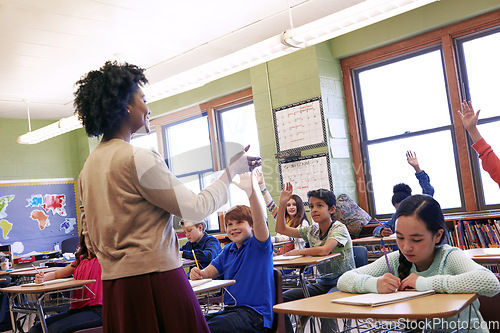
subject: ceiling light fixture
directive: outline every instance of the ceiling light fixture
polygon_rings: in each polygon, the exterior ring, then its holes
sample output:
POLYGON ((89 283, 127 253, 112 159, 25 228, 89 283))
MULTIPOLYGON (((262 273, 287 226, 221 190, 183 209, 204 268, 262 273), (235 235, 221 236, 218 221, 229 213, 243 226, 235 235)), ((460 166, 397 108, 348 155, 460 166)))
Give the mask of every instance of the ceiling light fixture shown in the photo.
POLYGON ((69 117, 63 118, 56 122, 33 131, 31 131, 31 124, 29 132, 18 137, 17 142, 20 144, 35 144, 49 139, 54 137, 68 132, 83 127, 81 122, 76 115, 74 115, 69 117))

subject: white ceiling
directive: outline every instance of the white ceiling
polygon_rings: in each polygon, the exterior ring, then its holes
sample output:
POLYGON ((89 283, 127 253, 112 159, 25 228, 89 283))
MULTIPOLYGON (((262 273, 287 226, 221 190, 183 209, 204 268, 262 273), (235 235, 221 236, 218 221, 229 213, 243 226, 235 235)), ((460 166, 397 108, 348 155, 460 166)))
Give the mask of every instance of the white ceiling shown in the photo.
POLYGON ((73 98, 74 84, 81 76, 90 70, 99 68, 105 61, 115 59, 139 65, 147 69, 146 74, 150 82, 150 88, 159 87, 164 79, 175 77, 180 87, 191 73, 191 69, 219 60, 262 41, 278 36, 292 26, 299 27, 368 0, 141 0, 0 0, 0 118, 27 118, 27 102, 28 100, 31 119, 59 119, 73 114, 73 98))

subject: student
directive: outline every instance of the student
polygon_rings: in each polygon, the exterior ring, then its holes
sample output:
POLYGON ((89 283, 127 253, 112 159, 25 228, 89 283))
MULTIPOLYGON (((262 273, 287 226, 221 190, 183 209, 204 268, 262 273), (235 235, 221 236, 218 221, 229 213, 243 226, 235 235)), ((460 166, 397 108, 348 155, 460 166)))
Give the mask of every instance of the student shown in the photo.
MULTIPOLYGON (((422 170, 420 168, 417 157, 415 153, 411 151, 407 151, 406 155, 408 163, 414 168, 416 178, 417 178, 422 189, 422 193, 428 195, 432 197, 434 193, 434 189, 430 183, 430 179, 428 175, 422 170)), ((412 190, 407 184, 402 183, 396 184, 393 188, 393 195, 391 201, 394 207, 397 209, 399 205, 399 203, 411 195, 412 190)), ((373 235, 377 237, 385 237, 389 236, 394 233, 395 229, 395 220, 392 216, 391 219, 383 223, 384 227, 378 225, 373 231, 373 235)))
POLYGON ((82 207, 82 232, 86 236, 89 249, 95 253, 102 267, 103 291, 103 327, 105 332, 121 333, 126 332, 209 332, 201 308, 183 269, 177 237, 173 227, 173 215, 195 221, 200 221, 227 202, 227 189, 234 175, 251 170, 261 164, 260 159, 244 156, 248 147, 231 159, 230 164, 221 177, 198 194, 193 193, 170 172, 161 156, 153 150, 135 147, 129 144, 132 134, 142 128, 149 132, 149 111, 141 86, 147 83, 143 69, 131 64, 107 61, 100 69, 89 72, 78 81, 74 104, 75 108, 88 136, 102 136, 100 144, 90 153, 80 174, 78 182, 82 207))
MULTIPOLYGON (((342 291, 354 293, 392 293, 398 290, 413 289, 420 291, 434 290, 438 293, 474 293, 491 297, 497 294, 500 290, 500 285, 498 280, 492 272, 476 263, 459 249, 446 244, 446 228, 443 214, 438 202, 430 196, 424 195, 414 195, 401 202, 395 214, 397 243, 400 250, 387 254, 390 270, 389 272, 385 257, 378 258, 375 262, 348 272, 341 276, 338 282, 338 288, 342 291)), ((483 320, 472 311, 474 321, 483 320)), ((464 312, 460 318, 468 318, 468 309, 464 312)), ((475 304, 478 311, 479 303, 476 299, 475 304)))
POLYGON ((209 265, 212 260, 217 257, 222 250, 219 240, 213 236, 206 233, 205 230, 206 222, 204 221, 194 223, 190 221, 181 220, 180 224, 188 240, 188 242, 180 248, 182 258, 194 260, 193 251, 201 268, 204 268, 209 265))
MULTIPOLYGON (((326 293, 336 286, 337 280, 343 273, 355 267, 352 246, 352 241, 346 226, 340 222, 330 220, 335 210, 336 199, 334 193, 325 189, 312 190, 307 193, 312 218, 315 223, 311 226, 296 228, 286 227, 285 220, 286 203, 291 199, 293 191, 293 185, 287 181, 281 193, 276 228, 276 232, 296 238, 302 238, 310 244, 311 248, 297 249, 288 252, 284 255, 302 255, 323 256, 332 253, 339 253, 339 256, 318 267, 318 271, 325 276, 319 278, 317 282, 307 286, 310 296, 314 296, 326 293)), ((283 293, 283 302, 305 298, 302 289, 293 289, 283 293)), ((335 320, 329 319, 321 319, 322 332, 328 332, 335 327, 335 320)), ((287 333, 292 331, 290 320, 286 315, 287 333)))
MULTIPOLYGON (((70 333, 79 330, 101 326, 102 324, 102 290, 101 267, 94 253, 90 252, 85 243, 85 238, 82 233, 80 237, 80 246, 78 250, 75 254, 75 261, 71 264, 56 271, 47 273, 42 273, 35 275, 35 282, 40 283, 73 275, 76 280, 96 280, 96 282, 85 285, 90 291, 83 289, 83 295, 81 290, 77 290, 73 291, 73 298, 90 299, 71 303, 69 310, 46 318, 47 329, 51 333, 70 333)), ((35 333, 42 332, 42 328, 40 322, 29 329, 29 333, 35 333)))
MULTIPOLYGON (((305 207, 301 198, 297 195, 293 194, 288 202, 286 203, 285 220, 286 225, 293 228, 304 227, 309 226, 310 224, 305 213, 305 207)), ((279 254, 283 254, 291 250, 305 248, 305 241, 301 238, 294 238, 277 233, 274 237, 271 238, 272 242, 275 243, 292 241, 294 242, 285 244, 279 249, 279 254)), ((276 221, 277 218, 278 208, 267 190, 262 172, 257 169, 256 171, 256 175, 260 189, 265 201, 267 207, 276 221)))
POLYGON ((477 127, 477 123, 480 111, 475 112, 470 101, 469 102, 463 101, 462 104, 463 113, 459 110, 457 111, 459 114, 463 124, 470 136, 473 142, 472 146, 476 151, 478 153, 481 160, 483 169, 488 172, 491 178, 500 186, 500 160, 494 152, 491 147, 482 137, 477 127))
POLYGON ((224 279, 234 279, 236 283, 226 288, 229 293, 224 294, 225 310, 205 315, 211 333, 264 332, 272 326, 273 316, 272 307, 275 303, 275 293, 273 269, 273 246, 266 223, 264 209, 259 200, 256 181, 251 173, 240 176, 241 180, 237 185, 247 193, 250 203, 250 207, 239 205, 231 208, 225 215, 224 221, 228 237, 233 242, 226 245, 221 253, 209 266, 202 270, 195 267, 190 272, 191 279, 214 278, 224 273, 224 279))

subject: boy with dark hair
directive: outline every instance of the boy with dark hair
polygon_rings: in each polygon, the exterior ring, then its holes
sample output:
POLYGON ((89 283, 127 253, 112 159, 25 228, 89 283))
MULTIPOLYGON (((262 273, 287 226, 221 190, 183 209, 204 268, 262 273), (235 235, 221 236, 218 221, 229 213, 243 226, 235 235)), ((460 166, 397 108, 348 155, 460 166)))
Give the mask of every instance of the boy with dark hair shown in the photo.
POLYGON ((180 224, 187 238, 188 242, 180 248, 182 257, 186 259, 194 260, 193 251, 201 268, 204 268, 210 264, 210 262, 218 256, 222 250, 219 240, 213 236, 206 233, 206 221, 197 222, 193 222, 185 220, 181 220, 180 224))
MULTIPOLYGON (((284 255, 300 255, 323 256, 333 253, 339 253, 340 255, 318 266, 318 270, 322 277, 318 278, 316 283, 306 286, 311 297, 326 293, 336 286, 338 278, 345 272, 355 268, 351 237, 346 226, 340 222, 330 220, 335 210, 336 199, 334 193, 326 189, 313 190, 307 193, 311 215, 314 222, 312 226, 297 228, 286 227, 285 218, 286 203, 290 198, 293 192, 293 186, 288 181, 281 193, 276 226, 276 232, 296 238, 300 237, 310 244, 310 248, 296 249, 288 252, 284 255)), ((283 294, 283 302, 300 299, 305 297, 302 289, 292 289, 283 294)), ((329 332, 335 328, 335 319, 321 319, 321 332, 329 332)), ((287 332, 293 332, 292 326, 289 317, 285 316, 287 332)))
POLYGON ((245 191, 249 198, 250 207, 239 205, 232 208, 225 215, 225 224, 228 237, 233 243, 227 244, 220 255, 216 258, 204 269, 193 268, 190 273, 191 279, 214 278, 224 273, 224 279, 235 279, 236 283, 226 288, 229 293, 224 294, 225 310, 205 315, 207 323, 212 333, 226 332, 230 333, 241 332, 264 332, 272 326, 273 316, 272 307, 275 303, 275 293, 273 269, 273 245, 271 241, 265 218, 265 211, 258 198, 259 191, 257 183, 252 174, 248 173, 240 176, 240 182, 238 186, 245 191))

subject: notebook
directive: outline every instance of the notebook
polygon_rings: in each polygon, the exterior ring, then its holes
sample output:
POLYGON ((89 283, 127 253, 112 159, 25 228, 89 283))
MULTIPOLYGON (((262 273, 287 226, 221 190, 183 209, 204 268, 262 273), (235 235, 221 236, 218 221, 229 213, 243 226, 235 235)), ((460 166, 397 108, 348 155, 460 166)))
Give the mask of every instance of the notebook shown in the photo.
POLYGON ((292 255, 288 256, 284 255, 276 255, 278 256, 274 256, 273 259, 274 261, 278 261, 289 260, 299 258, 303 256, 301 255, 292 255))
POLYGON ((64 278, 51 280, 40 283, 29 283, 23 284, 20 286, 24 287, 43 286, 69 281, 74 280, 74 278, 70 277, 72 278, 64 278))
POLYGON ((189 280, 189 281, 191 285, 191 287, 195 287, 209 282, 213 280, 211 279, 201 279, 199 280, 189 280))
POLYGON ((351 305, 372 306, 372 307, 395 303, 429 295, 436 293, 433 289, 428 291, 401 291, 393 293, 385 294, 370 293, 336 299, 330 301, 333 303, 337 303, 351 305))

